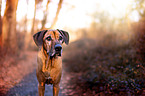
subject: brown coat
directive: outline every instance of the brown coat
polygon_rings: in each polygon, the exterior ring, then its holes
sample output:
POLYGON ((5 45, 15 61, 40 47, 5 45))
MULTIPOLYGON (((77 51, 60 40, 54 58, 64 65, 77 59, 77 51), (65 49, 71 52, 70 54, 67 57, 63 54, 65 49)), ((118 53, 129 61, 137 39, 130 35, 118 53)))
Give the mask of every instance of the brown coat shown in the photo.
POLYGON ((35 34, 34 34, 33 38, 36 44, 39 48, 38 56, 37 57, 37 61, 38 65, 36 71, 36 73, 39 84, 38 86, 39 96, 44 96, 45 88, 45 84, 53 84, 53 96, 58 96, 59 90, 59 84, 61 79, 62 69, 62 58, 61 60, 62 45, 64 41, 67 45, 69 42, 69 36, 68 32, 62 30, 56 29, 58 30, 44 30, 39 32, 35 34))

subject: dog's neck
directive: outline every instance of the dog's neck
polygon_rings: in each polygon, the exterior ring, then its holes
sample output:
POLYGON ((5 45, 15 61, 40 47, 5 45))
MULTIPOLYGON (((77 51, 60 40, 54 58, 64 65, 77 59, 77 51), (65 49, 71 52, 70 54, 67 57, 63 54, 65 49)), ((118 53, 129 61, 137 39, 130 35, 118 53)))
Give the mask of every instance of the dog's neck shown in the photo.
POLYGON ((42 64, 42 68, 41 66, 42 70, 42 71, 46 77, 49 77, 49 74, 48 73, 54 68, 60 68, 61 70, 62 66, 62 61, 61 57, 57 56, 56 56, 52 58, 51 59, 49 55, 48 55, 46 50, 42 50, 44 49, 42 47, 39 54, 41 55, 39 55, 43 63, 42 64), (59 62, 59 63, 58 64, 58 62, 59 62))

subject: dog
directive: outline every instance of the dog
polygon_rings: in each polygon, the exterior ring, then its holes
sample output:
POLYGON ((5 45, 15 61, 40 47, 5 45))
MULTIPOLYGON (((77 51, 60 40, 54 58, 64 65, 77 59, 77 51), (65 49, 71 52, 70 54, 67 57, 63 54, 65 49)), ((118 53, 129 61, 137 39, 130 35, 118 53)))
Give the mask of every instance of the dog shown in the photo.
POLYGON ((37 33, 33 35, 33 39, 35 43, 39 48, 39 51, 37 57, 38 68, 37 66, 36 71, 37 79, 39 84, 38 85, 38 90, 39 96, 44 96, 45 90, 45 84, 53 84, 53 96, 58 96, 59 92, 59 84, 61 79, 62 69, 62 61, 61 57, 62 51, 62 44, 64 43, 68 45, 69 41, 69 33, 65 31, 57 29, 53 29, 48 30, 44 30, 37 33))

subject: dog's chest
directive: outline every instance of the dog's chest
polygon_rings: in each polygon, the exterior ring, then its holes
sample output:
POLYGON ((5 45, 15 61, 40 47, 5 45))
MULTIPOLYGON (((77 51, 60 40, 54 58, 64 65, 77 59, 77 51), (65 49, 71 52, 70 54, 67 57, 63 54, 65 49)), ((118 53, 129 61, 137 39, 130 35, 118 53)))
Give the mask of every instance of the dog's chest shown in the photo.
POLYGON ((38 70, 42 70, 40 71, 43 72, 46 78, 51 77, 54 81, 57 77, 58 79, 60 74, 61 76, 62 68, 62 61, 61 57, 54 58, 52 59, 47 59, 49 58, 45 56, 41 50, 38 54, 38 59, 37 57, 38 61, 38 70))
POLYGON ((48 77, 52 77, 50 78, 55 79, 57 78, 60 73, 61 75, 62 65, 62 59, 58 57, 59 58, 54 58, 50 60, 49 58, 49 61, 45 60, 44 61, 42 71, 45 75, 46 79, 48 77))

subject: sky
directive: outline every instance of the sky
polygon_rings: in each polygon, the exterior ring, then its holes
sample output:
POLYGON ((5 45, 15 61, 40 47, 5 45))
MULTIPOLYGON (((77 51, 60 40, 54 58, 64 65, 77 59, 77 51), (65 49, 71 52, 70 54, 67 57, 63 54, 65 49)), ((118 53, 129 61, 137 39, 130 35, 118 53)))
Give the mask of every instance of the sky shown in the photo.
MULTIPOLYGON (((58 19, 58 21, 56 25, 56 27, 62 29, 68 27, 72 29, 84 28, 89 27, 90 24, 92 23, 93 19, 91 15, 92 14, 96 12, 102 11, 102 10, 109 13, 111 18, 119 18, 125 15, 129 6, 132 2, 134 0, 64 0, 63 3, 58 19)), ((28 6, 26 0, 19 0, 18 6, 17 9, 17 21, 19 22, 23 19, 27 12, 27 17, 28 19, 32 19, 34 16, 34 1, 36 0, 28 0, 28 6)), ((50 27, 53 20, 54 19, 57 8, 57 3, 58 5, 59 0, 51 0, 51 3, 49 4, 48 17, 46 27, 50 27)), ((36 13, 36 19, 42 20, 43 18, 43 12, 44 12, 47 0, 43 0, 42 4, 40 4, 36 7, 39 8, 36 13)), ((133 12, 130 16, 129 18, 135 21, 137 21, 139 17, 137 13, 138 12, 133 12)), ((5 4, 5 0, 2 0, 2 15, 4 14, 5 4)), ((41 24, 37 26, 41 28, 41 24)), ((29 28, 30 31, 31 27, 31 26, 27 28, 29 28)), ((30 24, 27 25, 31 25, 31 23, 30 24)))

